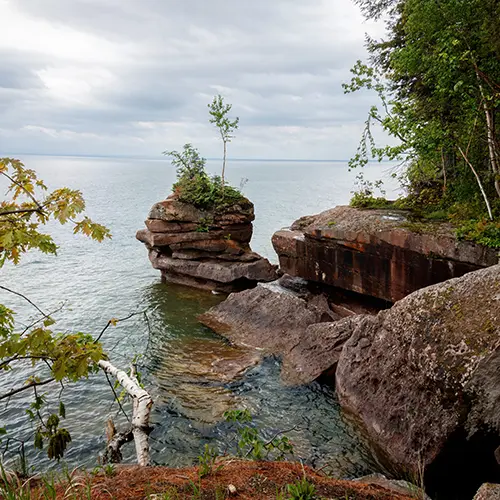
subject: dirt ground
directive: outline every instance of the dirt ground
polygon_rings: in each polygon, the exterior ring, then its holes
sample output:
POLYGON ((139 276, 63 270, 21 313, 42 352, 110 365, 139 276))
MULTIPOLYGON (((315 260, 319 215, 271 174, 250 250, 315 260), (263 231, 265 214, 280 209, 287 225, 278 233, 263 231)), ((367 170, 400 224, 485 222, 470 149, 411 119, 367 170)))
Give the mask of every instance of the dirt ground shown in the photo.
POLYGON ((315 496, 294 497, 307 499, 364 500, 407 500, 412 498, 378 486, 333 479, 300 464, 287 462, 265 462, 245 461, 238 459, 224 459, 216 464, 212 473, 200 478, 198 467, 183 468, 120 466, 94 476, 89 474, 76 476, 69 483, 57 485, 57 498, 90 498, 94 499, 181 500, 187 499, 208 500, 236 499, 247 500, 282 500, 291 498, 287 486, 304 478, 315 487, 315 496))

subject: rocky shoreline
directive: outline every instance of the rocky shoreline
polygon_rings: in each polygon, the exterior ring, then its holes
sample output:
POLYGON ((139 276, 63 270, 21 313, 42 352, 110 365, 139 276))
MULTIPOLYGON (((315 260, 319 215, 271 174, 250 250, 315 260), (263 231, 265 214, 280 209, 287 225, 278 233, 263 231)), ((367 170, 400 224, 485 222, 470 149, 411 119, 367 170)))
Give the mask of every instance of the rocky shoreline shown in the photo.
MULTIPOLYGON (((471 498, 483 482, 500 483, 500 269, 497 250, 457 240, 449 224, 414 222, 407 212, 387 210, 359 210, 348 207, 337 207, 314 216, 304 217, 274 234, 272 241, 280 260, 279 280, 275 270, 252 276, 252 284, 201 315, 200 321, 235 344, 255 349, 261 356, 274 355, 282 358, 282 378, 288 384, 306 384, 318 379, 335 386, 341 407, 367 438, 382 467, 395 477, 423 478, 428 494, 461 499, 471 498)), ((153 264, 160 267, 165 278, 171 280, 174 267, 165 258, 165 246, 178 243, 160 243, 145 232, 137 236, 148 245, 153 264)), ((250 252, 249 238, 238 241, 244 256, 250 252)), ((229 290, 223 285, 213 286, 210 274, 203 275, 212 290, 229 290)), ((167 201, 166 210, 153 208, 152 215, 164 216, 170 209, 167 201)), ((238 278, 224 282, 240 285, 238 278)), ((214 231, 228 232, 226 228, 219 226, 214 231)))

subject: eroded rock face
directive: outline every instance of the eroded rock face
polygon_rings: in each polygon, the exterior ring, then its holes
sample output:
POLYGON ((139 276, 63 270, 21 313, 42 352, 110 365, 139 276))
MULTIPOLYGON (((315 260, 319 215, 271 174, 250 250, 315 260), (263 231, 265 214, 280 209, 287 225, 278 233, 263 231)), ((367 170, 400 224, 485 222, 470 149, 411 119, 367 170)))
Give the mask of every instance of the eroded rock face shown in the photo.
POLYGON ((249 244, 252 236, 254 214, 253 203, 245 200, 221 212, 202 210, 178 200, 175 195, 171 195, 167 200, 157 203, 153 206, 145 223, 147 228, 138 231, 136 237, 147 246, 153 267, 160 270, 164 280, 204 289, 228 293, 253 287, 258 282, 276 280, 276 268, 266 259, 251 251, 249 244))
POLYGON ((329 382, 334 381, 336 367, 345 342, 352 336, 352 320, 357 316, 353 316, 343 321, 338 326, 336 322, 328 322, 313 324, 307 327, 299 342, 292 347, 283 360, 282 373, 284 379, 293 384, 307 384, 322 376, 329 382))
POLYGON ((272 241, 283 271, 294 276, 299 276, 308 280, 338 287, 392 302, 397 301, 416 290, 488 266, 498 263, 497 251, 468 242, 458 242, 451 225, 444 223, 414 223, 408 220, 406 212, 389 210, 361 210, 348 207, 337 207, 314 216, 306 216, 294 222, 290 229, 275 232, 272 241))
POLYGON ((482 481, 500 481, 500 468, 495 457, 495 451, 500 444, 500 264, 417 291, 397 302, 392 308, 375 316, 362 315, 341 320, 333 324, 329 334, 335 341, 336 335, 351 335, 343 347, 336 372, 336 388, 341 405, 363 428, 385 463, 402 473, 418 475, 421 468, 425 469, 424 478, 431 494, 437 480, 451 494, 450 498, 471 498, 482 481))

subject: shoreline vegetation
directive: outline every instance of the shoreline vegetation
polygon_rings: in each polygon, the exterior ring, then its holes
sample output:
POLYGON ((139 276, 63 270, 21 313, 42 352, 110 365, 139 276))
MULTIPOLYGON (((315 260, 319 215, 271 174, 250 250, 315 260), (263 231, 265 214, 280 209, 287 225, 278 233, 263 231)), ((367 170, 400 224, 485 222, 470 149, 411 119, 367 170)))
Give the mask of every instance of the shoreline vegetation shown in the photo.
POLYGON ((367 19, 378 19, 384 15, 387 31, 384 40, 367 39, 368 63, 358 61, 352 69, 352 80, 343 86, 346 93, 369 90, 377 95, 379 103, 370 109, 357 152, 349 163, 350 169, 362 169, 357 178, 358 188, 350 204, 359 208, 399 208, 412 210, 419 219, 448 220, 457 226, 457 236, 494 248, 500 248, 500 51, 498 34, 500 30, 500 7, 497 1, 472 1, 356 0, 367 19), (399 161, 392 174, 406 190, 408 197, 392 202, 386 201, 382 181, 366 182, 362 170, 370 159, 399 161), (379 126, 396 141, 397 145, 377 145, 371 131, 374 126, 379 126))
MULTIPOLYGON (((500 4, 495 0, 356 0, 367 19, 386 18, 387 38, 382 40, 367 39, 368 63, 358 61, 352 69, 352 80, 343 86, 346 93, 369 89, 377 95, 380 105, 371 107, 357 152, 349 162, 349 169, 358 169, 357 184, 350 206, 365 209, 408 210, 415 231, 432 231, 432 223, 449 222, 455 229, 456 237, 499 250, 500 246, 500 4), (400 181, 408 196, 394 201, 386 200, 382 181, 365 181, 363 170, 371 160, 397 162, 392 175, 400 181), (377 146, 372 132, 374 125, 380 126, 398 144, 377 146)), ((328 496, 357 499, 409 498, 357 483, 326 478, 299 463, 262 461, 271 450, 291 454, 294 448, 284 435, 265 443, 250 425, 239 427, 239 447, 248 446, 247 455, 256 459, 255 463, 219 456, 207 446, 193 469, 181 469, 103 466, 95 475, 68 475, 62 481, 52 478, 26 479, 3 471, 0 492, 3 498, 165 498, 267 498, 305 500, 328 496)), ((32 398, 25 411, 33 423, 35 448, 47 450, 49 458, 62 459, 72 437, 63 424, 66 412, 61 389, 58 409, 49 408, 41 388, 56 380, 64 388, 101 370, 117 373, 100 341, 107 328, 125 319, 112 318, 97 338, 81 332, 58 332, 53 317, 20 293, 1 287, 23 299, 38 311, 35 321, 19 332, 14 310, 0 304, 0 368, 6 373, 19 362, 30 362, 36 373, 16 388, 0 396, 3 400, 25 391, 32 391, 32 398)), ((50 221, 73 225, 73 230, 99 242, 111 237, 109 230, 84 215, 85 202, 80 191, 62 187, 49 193, 42 180, 18 160, 6 158, 0 160, 0 173, 9 183, 9 197, 0 203, 0 267, 9 260, 17 265, 25 254, 34 250, 56 255, 58 247, 43 228, 50 221)), ((223 144, 221 176, 209 176, 205 170, 206 161, 190 143, 181 151, 168 151, 178 175, 172 194, 181 202, 217 214, 246 200, 239 190, 226 183, 227 146, 238 126, 239 118, 229 119, 231 108, 219 94, 209 106, 210 122, 216 126, 223 144)), ((135 359, 129 373, 121 372, 119 379, 132 398, 135 415, 120 444, 136 439, 139 464, 148 465, 149 411, 153 402, 141 384, 135 359)), ((196 233, 210 232, 210 219, 197 225, 196 233)), ((107 447, 118 435, 112 423, 107 447)), ((489 336, 495 334, 496 324, 484 325, 489 336)), ((250 423, 239 413, 234 421, 250 423)), ((424 493, 418 489, 413 495, 423 499, 424 493)), ((0 426, 0 434, 7 440, 6 429, 0 426)), ((119 445, 113 461, 119 461, 119 445)), ((416 482, 423 485, 425 478, 419 477, 416 482)))

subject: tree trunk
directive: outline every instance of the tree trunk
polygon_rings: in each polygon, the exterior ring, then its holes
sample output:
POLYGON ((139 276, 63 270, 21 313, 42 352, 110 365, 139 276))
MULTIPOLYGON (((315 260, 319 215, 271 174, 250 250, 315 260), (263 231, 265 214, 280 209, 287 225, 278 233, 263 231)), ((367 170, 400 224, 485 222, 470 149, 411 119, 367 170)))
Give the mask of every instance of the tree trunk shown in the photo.
POLYGON ((487 196, 479 176, 471 163, 464 152, 463 151, 460 146, 458 146, 458 150, 459 150, 464 159, 467 164, 471 169, 476 178, 478 184, 484 199, 488 212, 488 213, 490 220, 493 220, 493 217, 491 207, 487 196))
POLYGON ((223 161, 222 174, 221 176, 222 186, 224 190, 225 180, 225 174, 226 158, 227 144, 225 140, 223 143, 223 161))
POLYGON ((150 453, 148 436, 150 431, 149 421, 151 409, 153 401, 149 393, 142 388, 133 374, 130 378, 124 371, 117 368, 108 361, 100 360, 98 363, 99 367, 117 379, 120 384, 126 391, 133 400, 133 406, 132 427, 127 433, 120 433, 115 436, 120 439, 112 440, 108 443, 108 447, 112 444, 116 455, 116 448, 127 442, 126 435, 131 432, 134 439, 138 464, 142 466, 150 465, 150 453))
POLYGON ((487 106, 486 102, 484 102, 483 106, 486 118, 487 128, 487 138, 489 153, 491 169, 494 176, 495 188, 499 197, 500 197, 500 170, 498 165, 498 161, 497 148, 495 138, 494 121, 492 116, 492 112, 487 106))
POLYGON ((497 194, 500 198, 500 171, 498 161, 499 156, 495 139, 495 126, 491 110, 489 109, 485 93, 481 81, 481 77, 476 64, 475 69, 482 101, 483 110, 486 118, 487 134, 487 139, 489 155, 490 165, 494 178, 494 183, 497 194))

